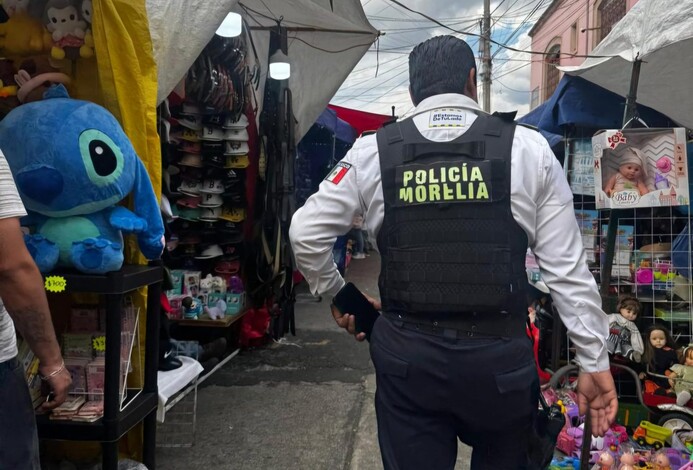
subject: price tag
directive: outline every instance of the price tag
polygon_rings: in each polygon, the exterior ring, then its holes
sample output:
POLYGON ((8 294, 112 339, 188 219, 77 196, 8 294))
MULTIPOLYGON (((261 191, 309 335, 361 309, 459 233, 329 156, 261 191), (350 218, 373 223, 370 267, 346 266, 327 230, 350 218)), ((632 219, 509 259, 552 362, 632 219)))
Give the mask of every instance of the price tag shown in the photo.
POLYGON ((106 340, 105 336, 101 335, 102 336, 96 336, 92 338, 92 346, 94 351, 97 352, 105 352, 106 348, 106 340))
POLYGON ((45 280, 45 287, 46 291, 57 293, 60 292, 64 292, 66 288, 66 279, 61 276, 48 276, 45 280))

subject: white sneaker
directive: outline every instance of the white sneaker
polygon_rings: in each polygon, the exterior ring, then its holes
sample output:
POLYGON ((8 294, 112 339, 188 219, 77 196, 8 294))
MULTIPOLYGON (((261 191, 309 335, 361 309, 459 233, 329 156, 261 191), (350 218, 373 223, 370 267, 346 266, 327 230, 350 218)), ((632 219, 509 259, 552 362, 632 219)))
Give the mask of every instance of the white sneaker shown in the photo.
POLYGON ((352 259, 364 259, 366 258, 365 254, 361 253, 356 253, 352 255, 352 259))

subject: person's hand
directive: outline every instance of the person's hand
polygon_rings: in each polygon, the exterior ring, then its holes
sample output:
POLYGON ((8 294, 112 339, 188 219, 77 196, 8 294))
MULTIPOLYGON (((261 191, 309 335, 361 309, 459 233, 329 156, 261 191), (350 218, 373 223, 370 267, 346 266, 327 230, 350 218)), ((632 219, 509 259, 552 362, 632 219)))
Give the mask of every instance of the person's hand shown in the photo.
POLYGON ((63 403, 67 398, 69 388, 72 382, 71 376, 69 372, 65 367, 63 370, 57 374, 48 378, 46 382, 50 390, 47 400, 38 408, 38 412, 45 412, 54 409, 63 403))
MULTIPOLYGON (((350 334, 354 335, 355 339, 360 342, 364 341, 366 338, 366 333, 357 333, 355 326, 355 316, 346 312, 342 314, 333 303, 330 307, 334 318, 339 327, 347 330, 350 334)), ((363 294, 376 310, 381 310, 382 306, 380 301, 365 294, 363 294)))
POLYGON ((610 426, 614 421, 618 410, 617 396, 613 379, 609 370, 605 371, 592 373, 580 372, 578 379, 577 392, 579 411, 581 415, 585 415, 589 408, 591 419, 592 435, 602 437, 608 430, 610 426))

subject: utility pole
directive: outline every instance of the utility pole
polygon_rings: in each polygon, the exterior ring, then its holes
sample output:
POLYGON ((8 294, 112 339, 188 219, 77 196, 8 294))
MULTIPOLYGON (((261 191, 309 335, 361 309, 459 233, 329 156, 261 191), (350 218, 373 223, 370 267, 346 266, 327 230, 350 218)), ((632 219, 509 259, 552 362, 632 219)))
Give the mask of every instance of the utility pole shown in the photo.
POLYGON ((490 24, 491 17, 490 8, 490 0, 484 0, 484 12, 482 26, 481 43, 482 41, 482 81, 483 103, 483 110, 490 113, 491 105, 491 65, 490 42, 491 27, 490 24))

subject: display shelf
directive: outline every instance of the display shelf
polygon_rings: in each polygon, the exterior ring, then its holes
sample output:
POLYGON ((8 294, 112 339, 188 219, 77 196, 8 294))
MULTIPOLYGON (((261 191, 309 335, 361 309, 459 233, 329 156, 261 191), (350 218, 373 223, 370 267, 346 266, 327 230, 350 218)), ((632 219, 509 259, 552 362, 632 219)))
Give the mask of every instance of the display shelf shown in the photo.
POLYGON ((121 294, 160 281, 162 275, 160 266, 124 265, 121 270, 105 274, 86 274, 75 271, 55 271, 44 276, 44 282, 46 277, 53 277, 57 276, 62 277, 65 281, 65 292, 71 292, 105 294, 121 294))
POLYGON ((103 418, 91 423, 85 422, 50 420, 47 414, 37 416, 38 433, 40 438, 45 439, 65 440, 68 435, 70 440, 106 442, 115 442, 158 407, 157 393, 140 393, 124 404, 124 408, 115 419, 112 424, 105 422, 103 418))
POLYGON ((104 298, 106 319, 105 326, 106 341, 104 387, 104 413, 101 419, 93 423, 52 421, 46 416, 37 416, 40 437, 48 439, 101 442, 102 450, 102 469, 107 470, 116 470, 118 466, 118 439, 137 424, 143 423, 143 462, 149 470, 155 470, 156 412, 158 403, 157 382, 159 334, 147 334, 145 339, 144 378, 142 389, 121 408, 120 397, 120 372, 121 322, 124 294, 143 287, 148 287, 146 311, 146 332, 159 332, 160 297, 163 268, 154 261, 151 266, 125 265, 120 270, 102 275, 91 275, 68 270, 56 271, 44 276, 47 290, 58 291, 55 296, 73 293, 89 293, 98 294, 104 298))
POLYGON ((237 314, 224 317, 224 320, 214 320, 207 318, 203 318, 195 320, 189 319, 172 319, 170 320, 182 326, 203 327, 212 327, 225 328, 230 326, 242 318, 246 314, 248 310, 246 309, 237 314))

